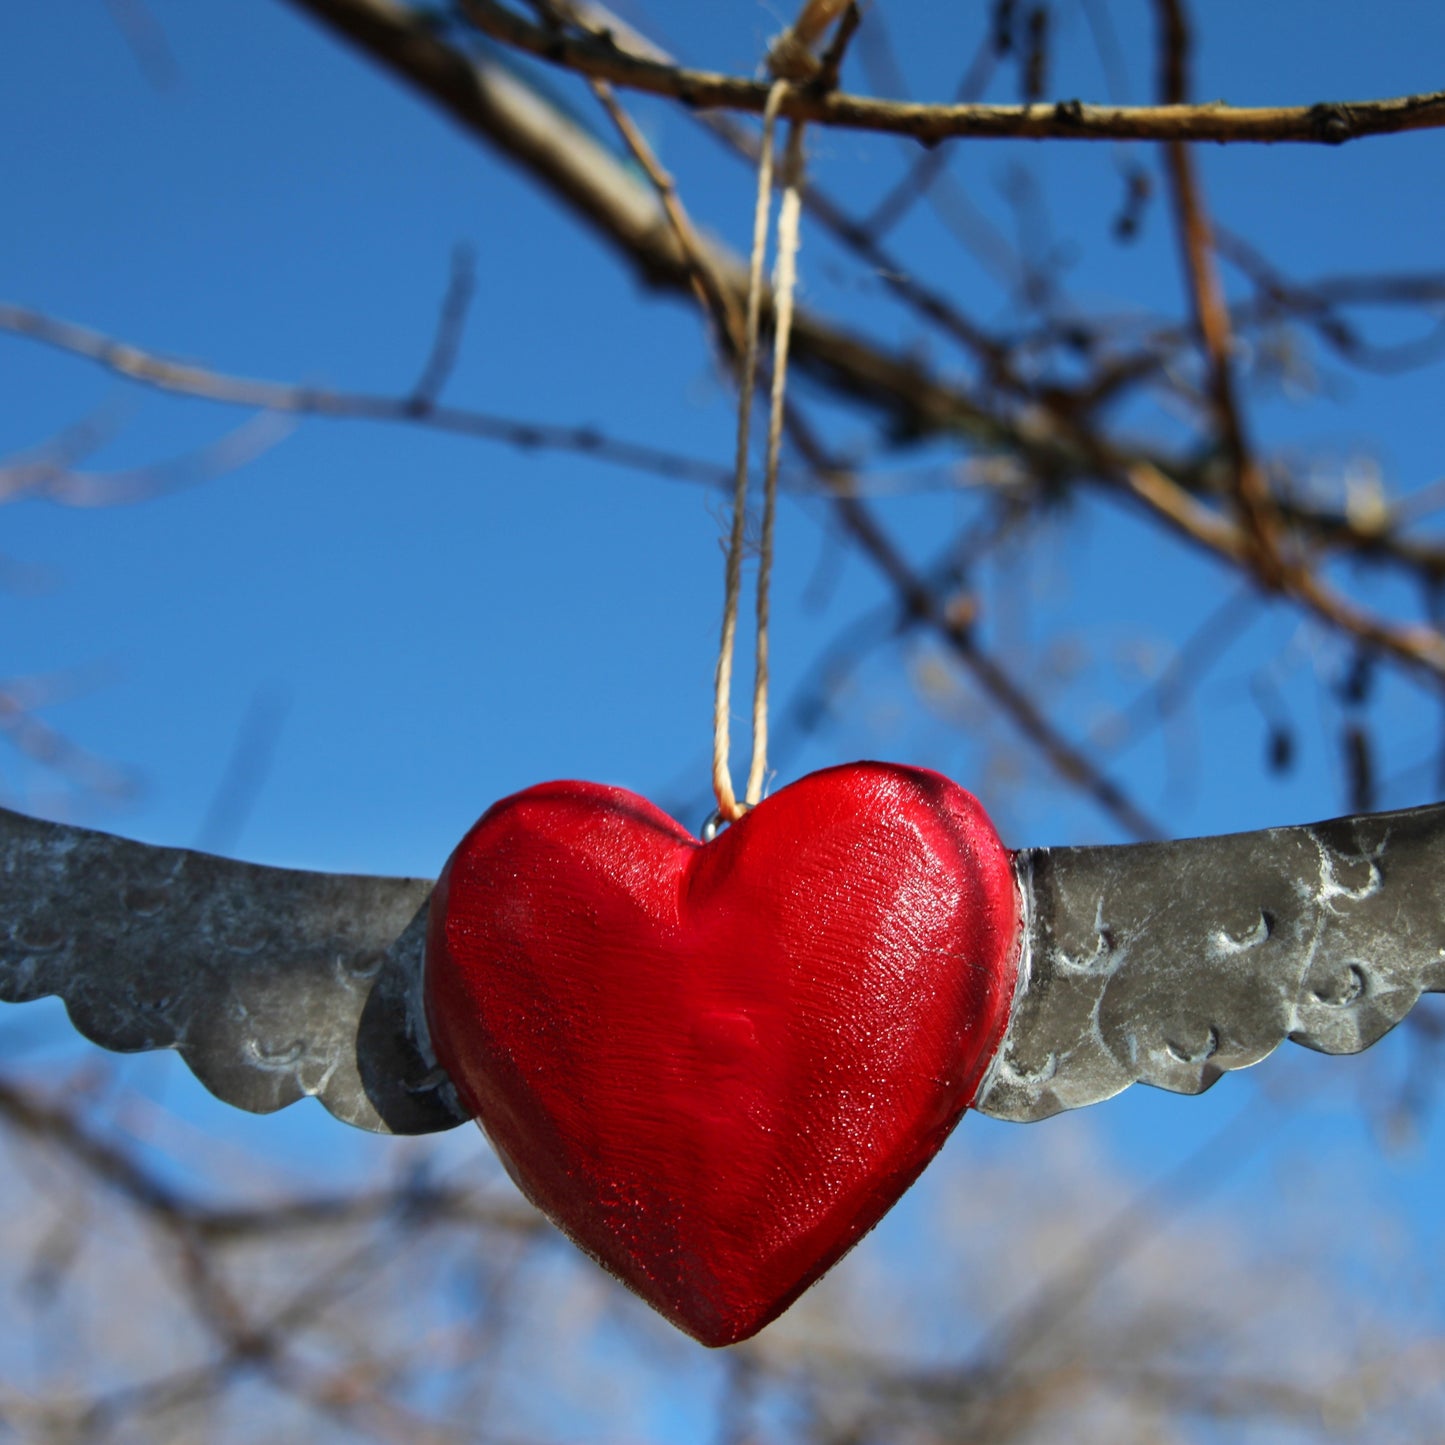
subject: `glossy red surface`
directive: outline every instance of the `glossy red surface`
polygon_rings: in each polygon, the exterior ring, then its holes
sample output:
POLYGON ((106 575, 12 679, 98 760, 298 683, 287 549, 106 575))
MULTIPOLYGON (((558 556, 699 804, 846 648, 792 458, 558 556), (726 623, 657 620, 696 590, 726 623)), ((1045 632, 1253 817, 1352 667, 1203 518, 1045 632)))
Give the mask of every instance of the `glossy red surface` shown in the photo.
POLYGON ((743 1340, 774 1318, 878 1221, 936 1152, 972 1098, 1007 1025, 1018 959, 1019 909, 1010 859, 977 801, 938 773, 864 762, 810 775, 778 792, 706 846, 639 796, 583 781, 542 784, 495 804, 458 846, 433 894, 426 964, 427 1015, 438 1055, 524 1192, 581 1247, 682 1329, 709 1346, 743 1340))

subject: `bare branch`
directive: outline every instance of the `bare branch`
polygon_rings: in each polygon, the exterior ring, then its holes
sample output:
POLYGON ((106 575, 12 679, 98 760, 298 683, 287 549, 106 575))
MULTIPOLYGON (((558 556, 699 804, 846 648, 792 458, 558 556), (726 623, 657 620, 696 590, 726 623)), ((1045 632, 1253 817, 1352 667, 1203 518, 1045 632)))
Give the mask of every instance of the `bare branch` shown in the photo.
POLYGON ((89 329, 27 309, 0 303, 0 329, 84 358, 130 381, 169 393, 279 413, 330 419, 401 423, 501 443, 524 451, 555 450, 580 454, 626 468, 674 479, 721 486, 731 480, 729 470, 702 460, 642 444, 616 440, 595 429, 526 422, 454 406, 418 404, 415 394, 400 398, 232 376, 191 363, 175 361, 89 329))
MULTIPOLYGON (((1266 589, 1282 588, 1284 567, 1279 550, 1278 519, 1267 482, 1247 438, 1245 422, 1234 379, 1230 317, 1215 263, 1212 228, 1189 147, 1178 140, 1165 146, 1166 165, 1174 203, 1175 219, 1196 322, 1208 363, 1211 393, 1219 433, 1231 463, 1234 500, 1249 537, 1256 572, 1266 589)), ((1161 100, 1169 104, 1182 103, 1188 89, 1191 37, 1183 0, 1155 0, 1160 19, 1159 63, 1161 100)))
POLYGON ((795 406, 788 414, 788 433, 807 461, 832 490, 835 510, 842 525, 892 584, 904 616, 925 624, 939 635, 952 654, 1025 739, 1037 749, 1059 777, 1093 801, 1128 834, 1142 840, 1165 836, 1157 823, 1136 804, 1120 785, 1100 771, 1084 752, 1063 735, 1004 666, 983 649, 968 622, 953 612, 907 561, 850 485, 848 471, 829 455, 795 406))
POLYGON ((674 182, 608 82, 594 79, 589 84, 630 152, 651 182, 681 251, 688 274, 688 281, 705 316, 713 322, 719 340, 732 358, 741 357, 745 345, 744 322, 737 293, 718 274, 706 244, 698 234, 682 202, 674 182))
MULTIPOLYGON (((1017 106, 972 104, 932 105, 874 99, 832 91, 819 93, 796 89, 781 110, 789 118, 833 127, 906 135, 927 144, 961 136, 979 139, 1159 140, 1266 143, 1291 142, 1335 145, 1369 136, 1445 127, 1445 91, 1386 99, 1320 103, 1310 106, 1232 107, 1219 102, 1200 105, 1118 106, 1072 100, 1017 106)), ((589 35, 569 36, 536 26, 491 0, 462 0, 464 12, 483 34, 552 64, 629 89, 671 97, 690 107, 762 113, 768 86, 750 79, 659 64, 589 35)), ((357 4, 395 12, 390 0, 294 0, 318 11, 350 10, 357 4)))

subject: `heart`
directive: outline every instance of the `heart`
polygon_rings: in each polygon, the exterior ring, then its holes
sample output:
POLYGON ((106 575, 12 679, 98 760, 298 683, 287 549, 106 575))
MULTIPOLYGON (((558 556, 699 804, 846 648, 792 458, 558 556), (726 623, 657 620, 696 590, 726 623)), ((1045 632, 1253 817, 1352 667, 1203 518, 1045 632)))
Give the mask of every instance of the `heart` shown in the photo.
POLYGON ((640 796, 584 781, 541 784, 495 804, 451 856, 432 897, 425 968, 426 1013, 437 1055, 521 1190, 585 1251, 679 1327, 710 1347, 740 1341, 764 1327, 875 1225, 935 1154, 973 1097, 1006 1029, 1018 968, 1020 907, 1010 859, 977 800, 939 773, 864 762, 810 774, 768 798, 706 844, 640 796))

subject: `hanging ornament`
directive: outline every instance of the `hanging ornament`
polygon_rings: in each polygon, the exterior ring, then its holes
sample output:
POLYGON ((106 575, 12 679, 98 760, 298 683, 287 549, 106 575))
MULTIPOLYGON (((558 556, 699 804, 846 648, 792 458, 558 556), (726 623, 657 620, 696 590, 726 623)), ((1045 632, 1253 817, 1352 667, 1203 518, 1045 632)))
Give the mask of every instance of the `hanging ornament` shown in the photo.
MULTIPOLYGON (((477 1119, 523 1191, 587 1252, 681 1328, 710 1346, 743 1340, 781 1312, 881 1218, 934 1155, 966 1109, 1023 1122, 1108 1098, 1137 1080, 1191 1095, 1292 1039, 1329 1054, 1364 1050, 1405 1016, 1425 991, 1445 991, 1445 805, 1222 838, 1117 847, 1006 851, 975 798, 937 773, 876 762, 828 769, 767 795, 768 596, 801 194, 802 127, 792 126, 783 161, 757 612, 752 761, 741 800, 731 784, 729 723, 776 124, 786 89, 779 81, 766 106, 739 408, 737 468, 715 696, 713 778, 718 808, 701 841, 637 795, 585 782, 544 783, 494 805, 460 843, 438 882, 298 873, 150 846, 0 812, 0 1002, 60 995, 84 1036, 121 1052, 173 1047, 217 1097, 259 1113, 314 1095, 339 1119, 375 1131, 417 1135, 477 1119)), ((840 10, 834 0, 811 0, 792 37, 805 47, 840 10)))
POLYGON ((707 845, 634 793, 572 781, 531 788, 492 807, 456 850, 434 890, 426 955, 426 1012, 437 1056, 523 1192, 581 1247, 676 1324, 709 1346, 731 1343, 766 1325, 881 1218, 937 1151, 971 1100, 1005 1030, 1017 978, 1019 898, 1008 856, 975 798, 934 772, 861 763, 809 775, 770 797, 707 845))
POLYGON ((1429 991, 1445 992, 1445 804, 1246 834, 1161 843, 1003 852, 976 802, 935 773, 862 763, 813 775, 782 789, 706 845, 633 795, 591 784, 553 784, 499 803, 461 844, 437 892, 424 880, 303 873, 161 848, 0 811, 0 1002, 59 995, 85 1037, 120 1052, 172 1047, 219 1099, 264 1114, 313 1095, 341 1120, 377 1132, 418 1135, 482 1118, 521 1182, 580 1242, 671 1318, 710 1343, 743 1336, 779 1310, 872 1225, 930 1157, 964 1108, 1023 1123, 1110 1098, 1136 1081, 1195 1095, 1291 1039, 1327 1054, 1358 1053, 1384 1036, 1429 991))
POLYGON ((865 763, 808 776, 766 800, 769 591, 801 204, 802 127, 792 126, 784 159, 773 304, 772 370, 757 588, 752 762, 741 801, 730 772, 731 681, 738 620, 765 256, 770 229, 776 120, 788 86, 778 81, 765 107, 740 387, 735 480, 714 706, 713 781, 718 807, 705 844, 635 794, 582 782, 544 784, 495 805, 457 848, 434 892, 426 953, 426 1010, 437 1056, 523 1192, 587 1252, 673 1322, 709 1346, 745 1339, 775 1317, 883 1216, 938 1149, 972 1099, 1006 1025, 1018 971, 1018 892, 1007 855, 977 801, 945 778, 920 770, 865 763))

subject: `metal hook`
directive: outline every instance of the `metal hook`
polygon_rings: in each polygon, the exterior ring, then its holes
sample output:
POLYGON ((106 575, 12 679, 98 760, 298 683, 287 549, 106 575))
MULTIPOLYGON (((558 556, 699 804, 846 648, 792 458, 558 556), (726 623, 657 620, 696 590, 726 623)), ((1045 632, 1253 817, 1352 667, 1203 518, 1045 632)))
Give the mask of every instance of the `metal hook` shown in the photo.
POLYGON ((753 804, 744 803, 739 805, 741 809, 739 819, 728 820, 723 817, 720 809, 715 809, 708 817, 704 823, 700 835, 704 843, 712 842, 723 830, 730 826, 732 822, 739 821, 741 817, 752 810, 753 804))

